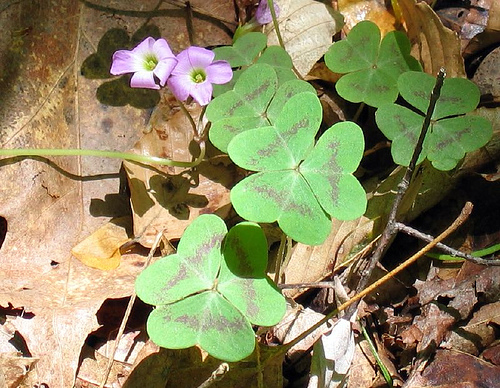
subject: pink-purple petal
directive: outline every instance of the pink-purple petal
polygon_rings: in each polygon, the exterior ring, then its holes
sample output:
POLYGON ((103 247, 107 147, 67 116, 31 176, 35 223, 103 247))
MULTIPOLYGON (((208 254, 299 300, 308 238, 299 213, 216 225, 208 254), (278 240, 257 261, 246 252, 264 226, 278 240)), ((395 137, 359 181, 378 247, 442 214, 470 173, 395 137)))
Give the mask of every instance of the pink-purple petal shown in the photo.
POLYGON ((190 80, 189 76, 183 75, 175 76, 173 75, 168 79, 167 84, 169 88, 176 98, 181 101, 185 101, 189 97, 191 90, 191 85, 194 83, 190 80))
POLYGON ((194 100, 198 102, 201 106, 207 105, 210 102, 212 95, 213 88, 211 83, 205 81, 205 82, 197 84, 194 84, 194 87, 192 88, 190 93, 194 100))
POLYGON ((143 56, 152 53, 155 41, 155 39, 151 37, 149 37, 145 39, 135 47, 132 51, 134 53, 143 56))
POLYGON ((152 50, 157 57, 159 61, 165 60, 169 58, 175 58, 166 40, 164 39, 158 39, 153 45, 152 50))
POLYGON ((154 78, 153 73, 152 71, 148 71, 142 70, 144 71, 139 71, 134 73, 131 79, 130 83, 131 87, 136 88, 161 89, 160 88, 160 86, 156 84, 154 78))
POLYGON ((215 53, 207 49, 200 47, 192 46, 187 49, 181 52, 177 57, 179 62, 184 62, 188 63, 193 68, 200 68, 204 69, 211 64, 215 56, 215 53))
POLYGON ((219 60, 221 61, 216 61, 211 64, 205 69, 207 76, 207 81, 211 83, 218 84, 224 84, 230 81, 233 76, 233 72, 229 63, 226 61, 219 60))
POLYGON ((165 59, 159 62, 158 63, 153 71, 154 75, 156 75, 160 81, 160 86, 164 86, 168 78, 171 74, 177 63, 177 62, 174 57, 166 59, 165 59))
MULTIPOLYGON (((258 23, 262 25, 268 24, 272 21, 272 17, 270 9, 267 0, 261 0, 256 11, 255 18, 258 23)), ((276 16, 277 17, 278 17, 280 10, 278 5, 276 1, 273 1, 274 8, 276 16)))
POLYGON ((139 71, 144 69, 141 65, 140 60, 135 54, 128 50, 120 50, 113 53, 112 64, 110 71, 111 75, 119 75, 139 71))

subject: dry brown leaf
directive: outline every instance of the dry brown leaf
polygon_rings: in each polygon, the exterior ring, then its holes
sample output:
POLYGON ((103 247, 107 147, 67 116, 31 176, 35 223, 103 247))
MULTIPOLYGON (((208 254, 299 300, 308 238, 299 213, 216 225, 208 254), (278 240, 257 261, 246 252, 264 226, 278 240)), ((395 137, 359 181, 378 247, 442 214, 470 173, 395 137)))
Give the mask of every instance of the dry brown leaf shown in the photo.
POLYGON ((493 365, 478 358, 459 352, 444 350, 438 350, 433 358, 432 362, 425 368, 423 372, 406 384, 405 387, 410 388, 424 388, 428 387, 453 388, 484 387, 496 387, 500 386, 500 367, 493 365))
MULTIPOLYGON (((285 48, 292 59, 295 67, 303 78, 306 76, 312 68, 315 63, 323 56, 331 45, 332 41, 332 36, 338 32, 342 27, 343 23, 342 16, 330 7, 317 1, 309 0, 279 0, 280 12, 278 21, 285 48)), ((278 40, 272 23, 266 25, 265 32, 268 36, 268 45, 279 45, 278 40)))
MULTIPOLYGON (((127 206, 116 210, 116 204, 126 195, 119 195, 119 178, 120 160, 62 157, 53 159, 61 169, 57 170, 54 164, 28 159, 22 161, 5 159, 0 160, 0 215, 7 220, 7 235, 0 252, 0 305, 24 312, 22 316, 8 318, 26 344, 28 350, 38 361, 33 371, 33 386, 44 384, 53 388, 72 387, 81 349, 89 333, 98 327, 95 314, 105 299, 130 295, 142 261, 140 257, 127 255, 118 269, 106 272, 88 268, 71 256, 71 248, 113 217, 126 214, 127 206), (96 202, 101 206, 94 213, 96 202)), ((146 21, 143 11, 154 9, 157 4, 156 0, 118 2, 114 10, 108 1, 55 0, 34 2, 4 2, 0 8, 0 24, 4 33, 0 35, 0 148, 38 147, 83 148, 127 150, 136 142, 149 116, 149 112, 128 106, 112 107, 100 103, 96 98, 96 90, 104 81, 85 79, 80 73, 82 62, 95 51, 103 35, 112 28, 123 28, 133 34, 146 21)), ((179 16, 179 7, 163 4, 162 17, 149 21, 158 26, 174 51, 178 52, 190 45, 185 19, 179 16)), ((197 43, 201 45, 227 44, 231 42, 230 29, 213 19, 198 17, 195 13, 192 22, 197 43)), ((232 0, 217 0, 210 4, 205 0, 190 1, 193 7, 208 9, 224 18, 235 10, 232 0)), ((9 340, 7 336, 0 336, 1 344, 9 340)))
MULTIPOLYGON (((312 326, 324 318, 324 315, 316 312, 309 308, 303 308, 299 305, 295 305, 294 307, 287 306, 287 311, 281 321, 273 329, 274 334, 280 343, 286 344, 297 337, 312 326)), ((297 360, 306 351, 311 348, 314 344, 322 335, 324 333, 330 330, 330 327, 325 323, 308 336, 307 336, 291 348, 288 352, 288 357, 297 360)))
POLYGON ((104 225, 72 249, 71 253, 84 264, 90 267, 103 270, 110 270, 118 267, 121 259, 120 247, 125 243, 131 239, 126 231, 131 229, 131 217, 121 217, 123 218, 115 219, 104 225))
POLYGON ((482 96, 492 100, 500 101, 500 47, 497 47, 485 57, 474 74, 473 80, 479 88, 482 96))
POLYGON ((447 77, 465 77, 464 61, 461 55, 461 43, 459 38, 456 33, 443 26, 442 22, 436 14, 424 1, 417 4, 415 0, 398 0, 406 26, 408 35, 412 44, 412 49, 411 54, 420 61, 425 72, 435 76, 441 67, 445 67, 447 72, 447 77))
MULTIPOLYGON (((229 192, 239 176, 233 166, 227 167, 222 164, 216 164, 206 160, 193 169, 166 167, 150 169, 128 162, 124 163, 128 176, 130 188, 134 222, 134 234, 143 246, 150 247, 159 231, 165 230, 168 238, 173 239, 180 238, 186 227, 200 214, 215 213, 223 218, 227 216, 230 208, 229 192)), ((160 103, 152 115, 149 126, 150 131, 135 145, 134 152, 163 157, 178 161, 193 161, 192 151, 197 156, 200 150, 193 151, 193 130, 189 121, 171 98, 165 97, 160 103)), ((194 103, 187 107, 196 122, 201 111, 200 105, 194 103)))
POLYGON ((455 350, 478 356, 481 350, 492 344, 495 339, 495 326, 500 324, 500 302, 495 302, 483 306, 476 312, 468 323, 453 330, 446 342, 441 345, 441 347, 455 350))

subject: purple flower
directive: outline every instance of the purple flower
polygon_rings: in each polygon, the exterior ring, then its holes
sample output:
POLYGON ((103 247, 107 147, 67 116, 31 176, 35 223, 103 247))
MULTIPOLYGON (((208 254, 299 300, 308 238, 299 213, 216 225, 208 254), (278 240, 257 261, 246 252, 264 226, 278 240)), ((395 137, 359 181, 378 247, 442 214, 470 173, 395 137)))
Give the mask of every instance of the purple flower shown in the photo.
POLYGON ((168 80, 168 86, 177 99, 184 101, 190 96, 202 106, 206 105, 211 101, 213 87, 212 84, 224 84, 231 80, 233 75, 232 70, 228 62, 219 60, 213 62, 215 55, 212 51, 200 47, 192 46, 178 54, 177 58, 178 62, 171 74, 168 80))
MULTIPOLYGON (((268 24, 268 23, 272 22, 272 17, 270 9, 267 0, 261 0, 256 11, 255 18, 258 23, 262 25, 268 24)), ((278 16, 280 11, 279 6, 278 6, 276 1, 273 1, 274 8, 276 16, 277 18, 278 16)))
POLYGON ((155 41, 153 37, 148 37, 131 50, 121 50, 117 51, 113 54, 112 65, 110 71, 111 74, 118 75, 129 73, 133 73, 130 83, 130 87, 139 88, 160 89, 160 86, 164 86, 169 76, 176 65, 177 61, 168 44, 164 39, 159 39, 155 41), (156 81, 155 75, 159 81, 159 86, 156 81))

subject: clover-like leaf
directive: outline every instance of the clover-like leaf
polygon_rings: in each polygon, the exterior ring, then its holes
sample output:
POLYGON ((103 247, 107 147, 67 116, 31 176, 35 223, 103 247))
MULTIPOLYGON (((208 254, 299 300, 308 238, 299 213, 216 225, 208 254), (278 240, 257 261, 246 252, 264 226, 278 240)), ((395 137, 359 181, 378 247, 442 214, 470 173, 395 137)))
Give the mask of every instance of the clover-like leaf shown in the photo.
POLYGON ((380 41, 381 36, 379 28, 375 23, 368 21, 362 21, 353 28, 345 39, 334 43, 325 55, 325 63, 330 70, 339 73, 347 73, 336 84, 336 89, 340 96, 351 102, 364 102, 369 105, 378 107, 386 103, 394 102, 398 96, 397 81, 400 75, 409 70, 420 70, 421 68, 417 60, 410 55, 410 43, 406 35, 398 31, 391 31, 380 41))
POLYGON ((275 117, 283 106, 285 101, 293 95, 304 91, 313 93, 314 89, 306 82, 295 79, 285 82, 278 88, 278 78, 275 68, 266 63, 259 63, 251 66, 243 72, 232 90, 217 97, 207 106, 206 116, 212 123, 209 134, 211 142, 223 152, 227 152, 227 147, 232 138, 238 134, 247 130, 270 125, 270 116, 275 117))
POLYGON ((267 37, 265 34, 258 32, 250 32, 237 39, 232 46, 228 46, 218 47, 214 49, 215 57, 216 60, 227 60, 233 68, 252 64, 252 63, 257 56, 267 45, 267 37))
POLYGON ((284 105, 271 126, 246 131, 234 137, 228 147, 229 156, 239 166, 249 170, 259 172, 242 180, 231 190, 231 201, 238 214, 246 219, 258 222, 272 222, 277 221, 281 229, 295 240, 311 245, 319 245, 327 238, 331 228, 331 216, 343 219, 353 219, 362 215, 366 207, 366 194, 357 180, 351 174, 357 167, 362 157, 364 142, 360 127, 353 123, 336 124, 326 131, 314 148, 314 139, 321 122, 321 105, 316 95, 309 92, 302 92, 291 97, 284 105))
POLYGON ((258 225, 248 222, 241 223, 232 228, 228 234, 224 222, 216 215, 202 215, 192 222, 183 235, 179 243, 177 253, 160 259, 142 272, 136 280, 137 295, 145 302, 158 307, 148 317, 147 328, 150 338, 157 344, 164 347, 176 349, 189 347, 197 344, 213 356, 228 361, 239 361, 252 353, 255 345, 255 337, 251 324, 270 326, 279 322, 285 311, 285 299, 265 274, 267 263, 267 243, 262 230, 258 225))
MULTIPOLYGON (((456 166, 466 153, 477 149, 486 144, 492 135, 492 127, 488 120, 474 115, 463 115, 475 109, 479 101, 479 91, 476 85, 468 80, 460 78, 452 78, 444 80, 440 95, 432 115, 431 123, 424 142, 422 151, 417 162, 421 162, 427 157, 435 168, 445 171, 450 170, 456 166)), ((379 108, 376 113, 376 120, 377 124, 386 137, 392 140, 391 153, 395 162, 401 165, 408 166, 410 161, 424 122, 424 115, 428 109, 431 93, 435 83, 435 78, 427 74, 419 72, 408 72, 401 75, 398 81, 398 87, 403 98, 419 110, 421 114, 396 104, 387 104, 379 108)))
POLYGON ((287 81, 297 79, 296 75, 292 70, 293 65, 292 60, 289 54, 280 46, 270 46, 264 51, 262 55, 258 58, 257 63, 265 63, 271 65, 275 70, 277 74, 278 78, 278 84, 280 85, 287 81))

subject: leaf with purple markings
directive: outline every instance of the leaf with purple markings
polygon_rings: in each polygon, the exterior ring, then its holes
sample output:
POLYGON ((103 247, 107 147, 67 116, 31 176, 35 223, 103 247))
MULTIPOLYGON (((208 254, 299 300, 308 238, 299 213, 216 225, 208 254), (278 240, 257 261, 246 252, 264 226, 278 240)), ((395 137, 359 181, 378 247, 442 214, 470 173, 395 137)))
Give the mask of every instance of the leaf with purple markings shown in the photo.
MULTIPOLYGON (((444 80, 440 95, 437 101, 418 162, 422 162, 425 158, 429 159, 434 167, 444 171, 453 169, 466 153, 473 151, 485 145, 492 136, 492 125, 485 119, 468 113, 477 107, 480 97, 480 93, 476 85, 467 79, 457 78, 450 78, 444 80)), ((377 124, 386 137, 392 140, 391 153, 395 162, 401 165, 408 166, 424 122, 424 117, 429 105, 431 92, 436 82, 435 78, 425 73, 417 72, 406 72, 399 77, 398 86, 401 96, 418 110, 418 112, 396 104, 387 104, 380 107, 376 113, 376 120, 377 124)))
POLYGON ((136 280, 136 291, 140 299, 157 307, 148 318, 147 328, 150 338, 157 344, 166 348, 179 349, 198 345, 214 357, 228 361, 239 361, 252 353, 255 345, 255 336, 251 325, 271 326, 279 322, 285 312, 285 300, 279 291, 265 274, 267 263, 267 242, 263 232, 257 224, 246 222, 236 225, 228 232, 223 221, 215 215, 201 215, 185 231, 179 243, 177 253, 160 259, 142 272, 136 280))
POLYGON ((361 130, 355 123, 338 123, 327 130, 315 145, 314 140, 321 122, 321 105, 316 95, 307 91, 293 95, 286 102, 276 115, 273 125, 246 131, 233 138, 228 147, 229 156, 239 166, 257 173, 242 180, 231 190, 231 201, 237 213, 243 218, 257 222, 277 222, 285 234, 300 242, 311 245, 320 245, 330 233, 332 216, 344 220, 357 218, 364 213, 366 206, 366 195, 361 185, 352 174, 359 164, 363 153, 364 141, 361 130))

